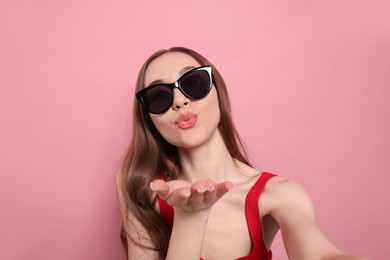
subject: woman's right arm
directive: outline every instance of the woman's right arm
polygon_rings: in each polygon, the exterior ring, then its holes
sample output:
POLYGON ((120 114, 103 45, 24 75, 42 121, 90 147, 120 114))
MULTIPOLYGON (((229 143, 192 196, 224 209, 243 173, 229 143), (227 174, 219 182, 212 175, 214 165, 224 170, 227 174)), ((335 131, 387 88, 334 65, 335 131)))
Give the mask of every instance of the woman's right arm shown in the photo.
POLYGON ((175 208, 174 213, 174 221, 167 254, 166 260, 180 260, 187 259, 200 260, 205 231, 207 226, 208 219, 212 206, 227 192, 232 188, 232 184, 228 182, 218 184, 211 180, 205 181, 198 181, 193 184, 183 181, 178 180, 174 181, 166 182, 162 180, 156 180, 151 184, 151 188, 162 198, 166 200, 169 204, 175 208))
MULTIPOLYGON (((232 184, 228 182, 217 184, 212 181, 199 181, 193 184, 183 181, 174 181, 166 182, 162 180, 156 180, 151 184, 151 188, 157 195, 166 200, 169 204, 175 208, 174 219, 166 260, 175 260, 190 259, 199 260, 202 251, 204 235, 211 208, 222 196, 232 188, 232 184)), ((160 259, 159 251, 147 248, 153 248, 154 246, 146 229, 137 218, 132 215, 130 210, 125 227, 126 229, 128 256, 128 260, 136 259, 141 260, 145 259, 149 260, 160 259)), ((121 179, 118 173, 117 178, 117 186, 119 205, 121 210, 123 222, 126 216, 126 204, 121 189, 121 179)))
MULTIPOLYGON (((160 180, 156 180, 151 184, 151 188, 162 198, 175 208, 174 221, 167 254, 166 260, 200 259, 204 236, 210 211, 213 204, 219 200, 224 194, 232 188, 232 184, 228 182, 217 184, 212 181, 199 181, 193 184, 183 181, 175 181, 167 182, 160 180)), ((147 248, 154 246, 145 228, 130 212, 127 226, 128 254, 128 259, 149 260, 161 259, 157 251, 147 248), (137 243, 131 242, 135 240, 137 243)), ((122 216, 125 216, 126 209, 126 205, 120 190, 120 178, 117 178, 118 195, 122 216)))

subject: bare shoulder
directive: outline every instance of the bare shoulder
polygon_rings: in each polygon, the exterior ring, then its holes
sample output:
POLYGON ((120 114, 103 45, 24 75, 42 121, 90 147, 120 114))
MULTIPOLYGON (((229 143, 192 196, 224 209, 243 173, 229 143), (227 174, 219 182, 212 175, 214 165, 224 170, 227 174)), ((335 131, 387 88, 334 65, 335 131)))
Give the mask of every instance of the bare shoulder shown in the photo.
POLYGON ((310 196, 301 184, 294 180, 284 178, 280 176, 275 176, 269 180, 264 190, 264 194, 267 199, 269 203, 269 209, 271 214, 277 219, 281 220, 290 215, 295 213, 296 214, 298 213, 304 215, 310 219, 314 220, 314 210, 312 202, 310 196))
POLYGON ((272 193, 276 195, 283 196, 288 195, 288 197, 292 196, 297 195, 297 196, 307 194, 305 190, 301 184, 294 180, 284 178, 284 177, 276 175, 267 182, 265 189, 266 192, 272 193))
POLYGON ((289 180, 279 176, 275 176, 269 180, 265 188, 264 193, 266 197, 269 208, 269 213, 276 221, 281 229, 286 250, 291 259, 342 259, 367 260, 368 258, 356 256, 346 256, 341 253, 339 249, 330 242, 317 226, 315 222, 315 218, 314 209, 310 197, 302 185, 293 180, 289 180))

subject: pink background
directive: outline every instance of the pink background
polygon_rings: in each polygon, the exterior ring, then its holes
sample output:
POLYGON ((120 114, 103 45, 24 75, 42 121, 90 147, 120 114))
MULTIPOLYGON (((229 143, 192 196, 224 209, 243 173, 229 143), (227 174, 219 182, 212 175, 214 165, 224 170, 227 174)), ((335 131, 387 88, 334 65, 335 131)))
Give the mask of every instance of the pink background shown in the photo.
MULTIPOLYGON (((227 83, 233 104, 235 122, 248 147, 255 166, 299 181, 309 192, 316 207, 318 224, 323 231, 341 250, 370 256, 375 259, 387 259, 389 236, 390 130, 390 1, 172 1, 0 1, 0 206, 0 259, 38 259, 124 259, 119 237, 120 219, 115 190, 115 175, 129 143, 134 81, 141 64, 154 50, 180 45, 193 48, 206 56, 219 68, 227 83)), ((287 259, 279 236, 273 247, 275 259, 287 259)))

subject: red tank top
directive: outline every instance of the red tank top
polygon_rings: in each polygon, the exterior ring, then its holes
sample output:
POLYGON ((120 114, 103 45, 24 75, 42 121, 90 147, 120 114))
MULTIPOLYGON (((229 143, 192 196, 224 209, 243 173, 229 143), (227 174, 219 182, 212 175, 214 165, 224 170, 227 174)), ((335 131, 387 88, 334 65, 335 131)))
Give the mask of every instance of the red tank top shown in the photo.
MULTIPOLYGON (((267 181, 275 175, 264 171, 251 189, 246 196, 245 205, 246 218, 252 242, 252 248, 250 253, 246 256, 241 257, 234 260, 272 260, 272 251, 267 249, 262 238, 262 228, 259 210, 258 205, 258 201, 267 181)), ((160 214, 164 219, 168 225, 172 227, 174 214, 173 207, 166 203, 166 201, 159 198, 158 197, 158 201, 160 209, 160 214)))

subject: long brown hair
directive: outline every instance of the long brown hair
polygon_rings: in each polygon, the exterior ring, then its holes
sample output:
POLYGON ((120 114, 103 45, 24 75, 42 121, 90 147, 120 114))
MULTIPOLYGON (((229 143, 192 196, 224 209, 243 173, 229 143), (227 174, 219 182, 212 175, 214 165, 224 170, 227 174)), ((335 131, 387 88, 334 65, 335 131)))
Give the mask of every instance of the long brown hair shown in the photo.
MULTIPOLYGON (((119 175, 121 186, 119 190, 123 198, 126 205, 126 211, 123 217, 121 236, 122 242, 127 254, 127 243, 132 242, 147 249, 146 245, 141 245, 136 241, 127 241, 128 238, 132 239, 133 236, 126 236, 127 232, 130 232, 129 225, 129 211, 147 230, 154 248, 148 248, 156 250, 160 253, 161 259, 165 259, 167 252, 170 234, 170 229, 156 210, 155 207, 157 199, 150 190, 149 185, 152 181, 162 176, 168 180, 173 180, 180 177, 180 171, 179 156, 176 147, 165 141, 155 128, 151 120, 149 115, 138 102, 134 102, 133 117, 133 127, 131 143, 124 161, 119 175)), ((146 69, 151 62, 158 57, 168 52, 179 52, 184 53, 192 57, 201 65, 211 65, 213 70, 213 82, 218 94, 220 113, 220 121, 218 127, 227 149, 232 157, 246 164, 249 164, 243 143, 234 126, 231 115, 230 103, 225 83, 217 69, 204 57, 198 53, 190 49, 181 47, 175 47, 168 50, 162 50, 158 51, 149 57, 143 65, 138 76, 135 92, 137 92, 145 87, 144 82, 144 77, 146 69)))

